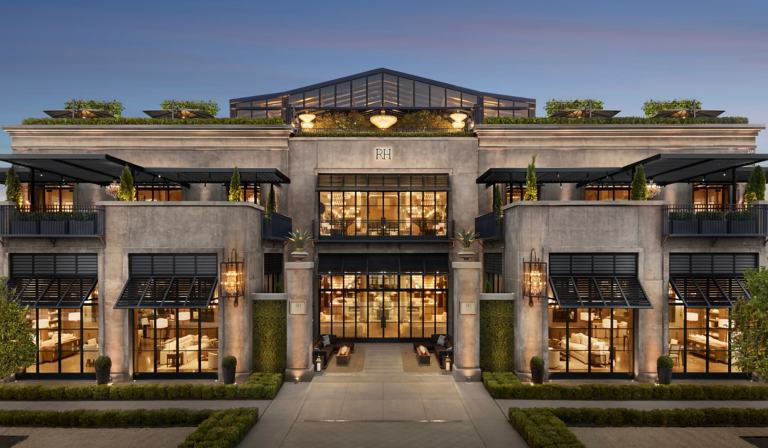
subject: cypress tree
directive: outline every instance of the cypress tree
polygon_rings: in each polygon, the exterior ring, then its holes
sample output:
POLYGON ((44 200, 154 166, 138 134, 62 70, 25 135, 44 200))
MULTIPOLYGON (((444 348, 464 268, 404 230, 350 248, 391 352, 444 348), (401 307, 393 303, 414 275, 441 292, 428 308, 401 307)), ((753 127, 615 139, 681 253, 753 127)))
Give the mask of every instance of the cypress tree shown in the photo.
POLYGON ((487 280, 485 283, 484 288, 484 293, 492 293, 492 287, 490 281, 487 280))
POLYGON ((635 170, 635 172, 632 183, 631 196, 631 200, 638 201, 645 201, 648 199, 647 184, 646 178, 644 174, 644 169, 642 165, 638 165, 635 170))
POLYGON ((128 166, 126 165, 121 175, 119 188, 118 193, 118 200, 123 201, 135 201, 135 195, 134 180, 130 170, 128 166))
POLYGON ((270 190, 266 206, 266 210, 268 214, 271 214, 272 212, 276 212, 276 202, 274 190, 274 186, 272 183, 270 186, 270 190))
POLYGON ((763 168, 757 164, 753 169, 744 192, 744 203, 747 205, 756 200, 765 200, 766 182, 765 174, 763 168))
POLYGON ((524 197, 524 201, 537 201, 537 181, 535 173, 535 161, 538 154, 534 154, 532 158, 532 163, 528 165, 527 169, 526 180, 526 189, 524 197))
POLYGON ((228 196, 228 201, 242 201, 242 193, 240 183, 240 177, 238 168, 235 165, 233 172, 230 184, 228 196))
POLYGON ((6 197, 7 201, 13 202, 20 206, 23 199, 20 182, 18 175, 15 171, 12 166, 7 170, 6 185, 6 197))
POLYGON ((503 220, 502 210, 502 200, 500 190, 497 183, 494 188, 494 201, 493 208, 494 208, 496 224, 498 225, 502 224, 503 220))

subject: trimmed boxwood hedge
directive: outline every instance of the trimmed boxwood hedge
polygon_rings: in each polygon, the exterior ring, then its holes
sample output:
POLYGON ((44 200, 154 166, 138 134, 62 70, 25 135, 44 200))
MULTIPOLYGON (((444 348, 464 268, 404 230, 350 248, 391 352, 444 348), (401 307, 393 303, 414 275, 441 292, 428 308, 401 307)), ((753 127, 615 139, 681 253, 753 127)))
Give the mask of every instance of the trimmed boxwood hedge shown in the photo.
POLYGON ((480 300, 480 369, 485 372, 509 372, 513 370, 514 364, 514 300, 480 300))
POLYGON ((536 385, 522 384, 513 373, 491 373, 483 372, 483 382, 490 395, 494 398, 499 399, 567 400, 764 400, 768 399, 768 387, 764 386, 722 385, 692 385, 688 384, 674 385, 637 384, 629 385, 614 385, 592 384, 576 386, 569 386, 552 384, 536 385))
POLYGON ((569 119, 565 118, 534 117, 526 118, 502 117, 489 117, 484 119, 483 124, 519 124, 523 125, 532 124, 572 124, 576 125, 587 124, 749 124, 748 118, 744 117, 728 117, 685 119, 659 118, 632 117, 596 118, 569 119))
POLYGON ((255 373, 242 385, 228 385, 220 384, 214 385, 180 384, 165 385, 153 384, 148 385, 102 386, 91 385, 81 386, 43 386, 39 385, 21 386, 0 386, 0 400, 33 400, 37 401, 56 400, 165 400, 204 399, 270 399, 274 398, 282 383, 282 374, 265 374, 255 373))
POLYGON ((253 302, 253 372, 278 373, 283 374, 287 365, 287 313, 285 300, 260 300, 253 302))
POLYGON ((240 117, 224 118, 202 119, 158 119, 134 117, 122 117, 120 118, 108 118, 82 119, 64 118, 60 119, 48 118, 28 118, 23 120, 22 125, 230 125, 234 124, 239 125, 283 125, 282 118, 244 118, 240 117))
POLYGON ((587 408, 509 408, 509 421, 526 441, 531 448, 584 448, 583 444, 568 429, 566 425, 615 426, 643 426, 666 427, 673 426, 696 427, 745 426, 768 426, 768 409, 729 408, 681 409, 659 409, 648 411, 621 408, 617 409, 587 408))
POLYGON ((474 132, 446 132, 436 131, 414 132, 384 132, 374 130, 370 131, 356 131, 350 132, 340 131, 318 132, 297 132, 294 137, 364 137, 387 138, 414 137, 475 137, 474 132))
POLYGON ((185 440, 179 448, 231 448, 236 446, 256 422, 258 418, 258 408, 237 408, 222 411, 177 409, 155 410, 134 410, 130 411, 110 410, 105 411, 89 410, 80 410, 56 412, 52 411, 0 411, 0 426, 72 427, 84 428, 97 427, 163 427, 198 426, 185 440))

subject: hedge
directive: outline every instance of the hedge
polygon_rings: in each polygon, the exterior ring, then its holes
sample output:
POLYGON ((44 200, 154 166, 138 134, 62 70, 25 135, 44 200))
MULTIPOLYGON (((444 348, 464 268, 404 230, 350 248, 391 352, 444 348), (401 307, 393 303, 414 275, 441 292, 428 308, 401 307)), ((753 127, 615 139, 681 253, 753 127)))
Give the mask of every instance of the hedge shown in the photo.
POLYGON ((563 400, 724 400, 768 400, 768 386, 718 385, 658 385, 650 384, 612 385, 592 384, 576 386, 557 385, 553 384, 535 385, 522 384, 513 373, 493 373, 483 372, 483 382, 490 395, 497 399, 563 400))
POLYGON ((273 399, 282 384, 282 374, 267 374, 255 373, 242 385, 228 385, 220 384, 214 385, 180 384, 167 385, 163 384, 112 386, 103 385, 67 386, 43 386, 39 385, 21 386, 0 386, 0 400, 29 400, 36 401, 59 400, 164 400, 207 399, 273 399))
POLYGON ((108 118, 80 119, 64 118, 60 119, 46 118, 28 118, 23 120, 22 125, 283 125, 282 118, 246 118, 240 117, 224 118, 202 119, 158 119, 134 117, 123 117, 121 118, 108 118))
POLYGON ((684 119, 660 118, 632 117, 596 118, 587 118, 575 119, 561 118, 539 117, 522 118, 506 117, 489 117, 484 119, 483 124, 517 124, 521 125, 538 124, 639 124, 740 124, 749 124, 748 118, 744 117, 730 117, 708 118, 684 119))
POLYGON ((509 408, 509 421, 526 441, 531 448, 582 448, 586 447, 568 429, 566 425, 615 426, 644 426, 663 427, 674 426, 697 427, 747 426, 768 426, 768 409, 716 408, 694 409, 659 409, 648 411, 621 408, 617 409, 587 408, 537 408, 533 409, 509 408))
POLYGON ((198 426, 185 440, 179 448, 231 448, 237 445, 258 419, 258 408, 238 408, 220 411, 175 409, 157 410, 134 410, 130 411, 110 410, 105 411, 89 410, 80 410, 56 412, 52 411, 0 411, 0 426, 74 427, 84 428, 97 427, 159 427, 198 426))
POLYGON ((278 373, 283 374, 287 365, 287 314, 285 301, 279 300, 270 300, 266 301, 253 301, 253 368, 254 372, 278 373))
POLYGON ((480 367, 483 372, 509 372, 513 370, 514 366, 514 300, 480 300, 480 367))
POLYGON ((350 132, 340 131, 318 132, 298 132, 293 136, 298 137, 373 137, 377 138, 426 137, 475 137, 474 132, 444 132, 436 131, 414 132, 383 132, 375 130, 369 131, 356 131, 350 132))

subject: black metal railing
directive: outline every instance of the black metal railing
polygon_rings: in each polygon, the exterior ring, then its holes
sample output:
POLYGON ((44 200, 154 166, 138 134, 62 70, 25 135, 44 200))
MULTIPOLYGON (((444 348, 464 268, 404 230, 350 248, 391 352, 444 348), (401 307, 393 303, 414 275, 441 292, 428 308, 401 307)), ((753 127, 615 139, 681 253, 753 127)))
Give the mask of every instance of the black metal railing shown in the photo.
POLYGON ((263 217, 262 233, 263 239, 279 239, 284 240, 288 238, 289 234, 292 230, 292 218, 280 214, 275 212, 272 212, 268 214, 265 213, 263 217))
POLYGON ((677 204, 662 206, 662 236, 693 236, 697 235, 714 237, 729 236, 768 236, 768 205, 707 205, 677 204))
POLYGON ((342 219, 338 220, 327 220, 313 221, 313 233, 317 241, 393 242, 404 241, 441 242, 450 241, 453 234, 454 222, 450 220, 403 220, 397 221, 383 220, 371 220, 342 219))
POLYGON ((105 235, 105 207, 92 205, 71 205, 65 206, 52 205, 20 206, 0 206, 0 236, 29 237, 39 236, 52 237, 101 237, 105 235))
POLYGON ((479 216, 475 218, 475 232, 480 234, 479 239, 504 239, 503 224, 503 220, 500 212, 492 212, 487 214, 479 216))

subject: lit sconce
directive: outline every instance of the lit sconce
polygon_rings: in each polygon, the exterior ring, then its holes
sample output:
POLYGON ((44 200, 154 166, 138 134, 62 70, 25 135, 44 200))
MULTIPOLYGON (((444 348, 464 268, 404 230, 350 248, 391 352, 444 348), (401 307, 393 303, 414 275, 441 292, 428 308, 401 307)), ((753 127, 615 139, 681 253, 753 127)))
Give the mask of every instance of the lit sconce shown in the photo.
POLYGON ((370 121, 376 126, 381 129, 386 129, 393 125, 397 122, 397 118, 394 116, 388 115, 382 110, 380 115, 375 115, 370 118, 370 121))
POLYGON ((244 296, 243 287, 243 275, 244 261, 238 259, 236 250, 232 249, 231 254, 227 261, 221 263, 221 269, 220 298, 234 298, 234 307, 238 307, 238 298, 244 296))
POLYGON ((461 129, 465 127, 465 125, 464 121, 467 117, 467 114, 463 113, 455 113, 450 115, 450 117, 453 121, 452 126, 455 129, 461 129))
POLYGON ((699 320, 699 316, 698 313, 692 312, 687 312, 686 320, 690 322, 696 322, 699 320))
POLYGON ((191 316, 190 317, 190 312, 186 311, 183 311, 179 312, 179 321, 189 321, 191 316))
POLYGON ((302 114, 297 117, 301 120, 301 128, 304 129, 312 129, 314 126, 312 122, 316 117, 314 114, 302 114))
POLYGON ((68 314, 68 317, 69 321, 79 321, 81 320, 81 316, 80 312, 72 312, 68 314))
POLYGON ((539 260, 536 256, 535 249, 531 249, 531 258, 527 263, 523 257, 524 279, 524 287, 523 296, 529 298, 529 306, 533 307, 533 298, 539 298, 546 297, 547 293, 547 264, 539 260))

